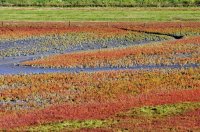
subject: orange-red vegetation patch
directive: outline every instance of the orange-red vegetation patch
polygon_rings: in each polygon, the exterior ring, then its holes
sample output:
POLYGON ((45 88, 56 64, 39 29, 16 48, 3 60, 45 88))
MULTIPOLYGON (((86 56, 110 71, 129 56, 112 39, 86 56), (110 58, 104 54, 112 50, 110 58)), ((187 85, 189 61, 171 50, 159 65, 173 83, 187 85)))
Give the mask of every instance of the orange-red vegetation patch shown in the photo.
POLYGON ((127 33, 127 31, 125 31, 115 28, 103 28, 95 27, 97 28, 91 27, 93 28, 85 27, 66 27, 62 28, 56 27, 58 28, 51 27, 45 28, 47 27, 15 27, 7 28, 2 27, 4 28, 0 28, 0 38, 7 39, 28 37, 39 36, 55 34, 73 33, 82 33, 80 32, 89 33, 96 33, 96 36, 99 37, 110 37, 116 35, 122 35, 127 33))
POLYGON ((190 101, 191 102, 200 101, 200 90, 183 90, 181 91, 176 91, 168 93, 163 93, 142 95, 139 97, 121 96, 123 97, 119 98, 117 102, 103 103, 96 103, 77 105, 69 105, 67 104, 52 106, 48 108, 41 110, 36 110, 31 112, 25 113, 16 113, 12 114, 2 115, 0 119, 0 128, 6 129, 11 128, 20 127, 37 124, 50 122, 55 121, 78 119, 78 120, 91 119, 101 119, 111 117, 117 113, 124 111, 137 106, 150 105, 157 105, 184 102, 190 101))
POLYGON ((187 32, 192 33, 196 33, 200 32, 200 22, 154 22, 150 23, 130 22, 108 22, 110 23, 104 22, 85 22, 81 23, 77 22, 28 22, 4 22, 3 27, 1 24, 0 29, 0 38, 14 38, 27 37, 44 35, 53 34, 63 33, 78 32, 99 32, 100 37, 110 36, 122 34, 126 33, 127 31, 122 30, 122 28, 129 29, 137 31, 158 32, 160 33, 175 34, 189 34, 187 32))
POLYGON ((130 131, 140 131, 144 130, 153 131, 189 131, 194 130, 198 131, 200 128, 200 116, 199 118, 200 113, 200 109, 194 109, 196 110, 189 111, 185 113, 183 113, 179 115, 175 115, 163 118, 153 118, 137 117, 133 118, 129 117, 124 117, 122 122, 114 126, 115 129, 127 129, 130 131))
POLYGON ((196 109, 196 110, 189 112, 188 112, 185 114, 169 118, 162 122, 164 126, 164 124, 167 124, 169 126, 177 128, 180 128, 184 130, 187 130, 191 128, 199 128, 200 126, 200 109, 196 109))
POLYGON ((192 35, 192 33, 197 33, 197 35, 200 31, 200 23, 198 22, 158 22, 152 23, 154 22, 150 23, 149 22, 147 23, 142 23, 130 26, 128 26, 128 28, 125 26, 123 27, 128 29, 131 30, 140 31, 153 32, 167 34, 173 34, 186 36, 188 35, 192 35))
POLYGON ((137 95, 148 92, 153 91, 159 92, 165 90, 170 91, 186 89, 196 89, 200 87, 200 83, 198 79, 199 69, 186 69, 184 70, 174 70, 165 72, 157 70, 151 71, 115 71, 109 72, 87 73, 81 73, 77 74, 73 73, 69 74, 49 74, 29 75, 25 75, 5 76, 0 78, 0 83, 3 88, 0 94, 0 99, 5 100, 28 100, 29 103, 35 100, 34 96, 39 97, 43 100, 47 99, 51 102, 66 102, 69 95, 73 97, 74 102, 78 103, 85 102, 95 101, 99 102, 103 102, 106 100, 111 100, 122 94, 126 94, 137 95))
POLYGON ((176 63, 180 64, 191 63, 200 63, 199 53, 200 43, 200 37, 194 37, 190 38, 185 39, 172 41, 161 44, 161 43, 150 45, 141 46, 137 46, 126 48, 110 50, 104 50, 89 52, 83 52, 75 53, 60 55, 56 55, 52 56, 42 59, 21 63, 24 65, 38 66, 47 67, 96 67, 121 66, 141 65, 150 64, 172 64, 176 63), (178 54, 191 54, 191 57, 184 57, 180 58, 180 57, 175 58, 176 56, 178 54), (149 58, 147 57, 152 57, 153 58, 149 58), (175 59, 173 60, 174 57, 175 59))

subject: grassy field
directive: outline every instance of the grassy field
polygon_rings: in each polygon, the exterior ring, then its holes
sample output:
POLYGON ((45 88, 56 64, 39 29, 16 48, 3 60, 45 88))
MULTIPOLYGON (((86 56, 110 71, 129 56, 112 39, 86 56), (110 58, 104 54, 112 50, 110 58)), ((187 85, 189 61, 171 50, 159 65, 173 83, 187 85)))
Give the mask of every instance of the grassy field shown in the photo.
POLYGON ((5 8, 1 7, 0 10, 0 20, 3 21, 199 21, 200 19, 200 9, 198 8, 65 8, 41 8, 11 8, 7 7, 5 8))

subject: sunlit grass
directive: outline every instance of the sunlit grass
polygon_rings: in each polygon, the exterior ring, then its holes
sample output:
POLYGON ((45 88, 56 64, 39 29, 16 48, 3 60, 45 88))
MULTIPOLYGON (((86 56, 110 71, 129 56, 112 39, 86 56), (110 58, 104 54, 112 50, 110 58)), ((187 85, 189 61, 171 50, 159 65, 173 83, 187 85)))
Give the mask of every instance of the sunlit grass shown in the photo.
POLYGON ((70 21, 123 21, 196 21, 200 20, 200 10, 196 10, 192 8, 188 8, 186 11, 185 8, 174 8, 162 8, 158 9, 154 8, 147 9, 143 8, 138 8, 134 9, 130 8, 81 8, 59 9, 54 9, 48 8, 44 9, 38 8, 24 8, 20 10, 19 8, 4 8, 0 9, 0 20, 13 21, 70 21))

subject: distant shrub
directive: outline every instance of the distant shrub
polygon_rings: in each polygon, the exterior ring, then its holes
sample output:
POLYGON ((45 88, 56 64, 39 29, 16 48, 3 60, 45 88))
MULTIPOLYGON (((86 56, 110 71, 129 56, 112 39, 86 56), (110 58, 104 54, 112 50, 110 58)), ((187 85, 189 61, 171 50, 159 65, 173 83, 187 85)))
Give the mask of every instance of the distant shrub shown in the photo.
POLYGON ((200 0, 0 0, 0 4, 6 6, 52 6, 71 7, 83 7, 88 6, 92 7, 94 6, 105 7, 109 6, 110 7, 165 7, 184 6, 199 6, 200 4, 200 0))

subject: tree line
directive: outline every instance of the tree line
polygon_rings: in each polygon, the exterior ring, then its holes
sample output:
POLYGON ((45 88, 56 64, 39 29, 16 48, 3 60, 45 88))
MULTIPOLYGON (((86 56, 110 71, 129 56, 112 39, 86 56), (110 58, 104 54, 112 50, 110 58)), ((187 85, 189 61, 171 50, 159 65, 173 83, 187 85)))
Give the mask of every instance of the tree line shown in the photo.
POLYGON ((200 4, 200 0, 0 0, 0 5, 3 6, 46 6, 65 7, 107 7, 178 7, 183 6, 181 7, 194 6, 199 6, 200 4))

